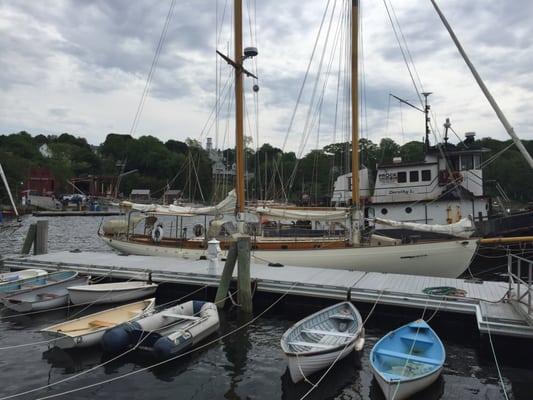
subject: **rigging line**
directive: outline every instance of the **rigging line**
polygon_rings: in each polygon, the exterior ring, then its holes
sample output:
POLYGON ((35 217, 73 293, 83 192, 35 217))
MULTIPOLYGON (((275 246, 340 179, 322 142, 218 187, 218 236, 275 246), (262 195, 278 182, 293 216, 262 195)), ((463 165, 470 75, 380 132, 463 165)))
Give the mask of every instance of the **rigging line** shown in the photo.
POLYGON ((391 0, 388 0, 395 20, 397 25, 407 53, 412 66, 419 84, 422 91, 423 92, 425 91, 421 80, 420 75, 419 75, 411 53, 406 39, 403 33, 403 31, 400 23, 394 8, 391 0))
POLYGON ((335 42, 337 40, 341 25, 339 22, 334 37, 334 43, 333 48, 327 67, 326 77, 323 84, 317 104, 313 106, 315 102, 316 91, 319 82, 326 51, 328 47, 330 33, 333 22, 333 18, 335 14, 336 2, 333 7, 324 44, 318 69, 317 76, 312 92, 310 106, 307 115, 303 131, 303 135, 293 172, 288 184, 287 191, 291 190, 295 180, 298 167, 312 129, 317 118, 318 113, 329 79, 331 68, 333 61, 336 47, 335 42), (313 107, 315 108, 315 112, 313 112, 313 107))
POLYGON ((132 125, 130 129, 130 135, 133 135, 136 129, 141 116, 148 93, 153 76, 158 63, 160 54, 165 40, 170 22, 172 18, 175 4, 175 0, 171 0, 171 2, 165 21, 163 29, 161 33, 149 71, 141 97, 136 112, 132 125))
POLYGON ((393 30, 395 37, 400 49, 404 62, 406 66, 417 95, 421 105, 423 106, 424 104, 420 93, 412 72, 404 50, 398 35, 398 33, 387 4, 386 0, 383 0, 383 3, 386 9, 387 14, 393 30))
POLYGON ((496 367, 499 378, 500 383, 502 387, 502 390, 506 399, 506 400, 510 400, 509 399, 504 381, 501 372, 494 345, 492 339, 492 337, 490 327, 490 321, 487 320, 486 325, 492 352, 496 367))
MULTIPOLYGON (((53 398, 76 392, 119 380, 138 373, 143 372, 155 367, 166 364, 170 362, 207 347, 237 332, 250 325, 256 321, 269 311, 292 291, 292 289, 298 285, 298 283, 294 283, 269 306, 259 314, 242 325, 219 337, 201 345, 197 346, 190 350, 170 358, 122 375, 91 384, 50 395, 39 398, 42 400, 53 398)), ((8 398, 2 398, 0 400, 4 400, 8 398)))
MULTIPOLYGON (((331 0, 328 0, 325 7, 317 34, 315 40, 311 54, 302 83, 300 87, 295 105, 293 109, 288 128, 287 129, 281 150, 284 151, 290 134, 301 99, 303 92, 309 73, 316 50, 317 49, 323 26, 325 20, 327 15, 331 0)), ((274 160, 272 168, 274 172, 273 175, 274 177, 279 168, 279 158, 274 160)))
POLYGON ((479 168, 481 169, 487 166, 496 160, 500 156, 505 152, 515 145, 515 143, 511 141, 511 143, 503 149, 486 160, 482 163, 480 164, 479 168))

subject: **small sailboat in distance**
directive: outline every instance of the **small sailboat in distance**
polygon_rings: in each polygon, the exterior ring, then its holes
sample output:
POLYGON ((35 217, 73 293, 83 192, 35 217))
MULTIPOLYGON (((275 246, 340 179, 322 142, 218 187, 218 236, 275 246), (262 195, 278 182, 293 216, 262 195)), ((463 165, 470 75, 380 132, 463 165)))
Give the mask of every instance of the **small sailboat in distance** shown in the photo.
POLYGON ((370 360, 373 373, 387 400, 401 400, 405 399, 429 386, 437 380, 442 371, 446 355, 444 347, 438 336, 425 321, 419 320, 410 323, 394 331, 390 332, 376 343, 370 354, 370 360))

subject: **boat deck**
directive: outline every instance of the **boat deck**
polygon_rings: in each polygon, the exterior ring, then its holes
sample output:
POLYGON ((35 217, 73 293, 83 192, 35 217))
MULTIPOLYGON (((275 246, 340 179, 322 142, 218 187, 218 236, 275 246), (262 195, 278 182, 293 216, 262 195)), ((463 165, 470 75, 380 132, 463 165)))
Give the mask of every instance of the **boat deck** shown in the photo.
MULTIPOLYGON (((393 306, 443 311, 474 315, 480 332, 497 335, 519 337, 533 339, 533 315, 529 315, 518 306, 505 300, 510 286, 505 282, 477 282, 460 279, 415 276, 394 274, 286 266, 280 267, 272 267, 260 264, 252 264, 250 273, 258 292, 283 293, 289 291, 293 295, 342 300, 350 297, 352 301, 393 306), (466 291, 465 297, 454 297, 430 296, 423 293, 423 288, 449 286, 466 291)), ((208 260, 189 260, 151 256, 119 255, 115 253, 75 252, 66 251, 35 256, 9 256, 3 259, 4 266, 11 269, 39 268, 51 271, 58 270, 74 270, 95 276, 104 275, 119 279, 147 279, 149 274, 154 282, 170 282, 180 284, 217 287, 225 263, 219 261, 217 265, 212 266, 208 260)))

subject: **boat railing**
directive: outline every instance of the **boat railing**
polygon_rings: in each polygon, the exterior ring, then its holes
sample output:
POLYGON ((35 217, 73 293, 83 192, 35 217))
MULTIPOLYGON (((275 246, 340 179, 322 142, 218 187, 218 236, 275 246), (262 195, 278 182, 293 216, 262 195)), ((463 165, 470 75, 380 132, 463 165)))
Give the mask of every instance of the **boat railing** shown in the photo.
POLYGON ((508 299, 511 303, 515 303, 519 309, 523 310, 523 306, 526 306, 526 311, 529 318, 533 317, 532 299, 533 295, 533 260, 529 260, 523 257, 508 252, 508 270, 509 284, 508 299))

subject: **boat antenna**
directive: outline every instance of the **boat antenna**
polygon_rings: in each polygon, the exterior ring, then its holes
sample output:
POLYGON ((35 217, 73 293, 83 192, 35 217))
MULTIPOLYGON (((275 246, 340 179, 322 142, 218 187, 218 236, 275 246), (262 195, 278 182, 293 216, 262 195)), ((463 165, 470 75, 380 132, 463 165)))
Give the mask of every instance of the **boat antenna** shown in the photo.
POLYGON ((399 101, 411 107, 420 112, 424 113, 425 117, 425 144, 426 152, 429 148, 430 144, 429 140, 430 126, 430 119, 429 112, 431 107, 428 103, 428 98, 433 92, 424 92, 420 94, 422 94, 425 99, 424 105, 424 109, 419 108, 408 101, 397 96, 391 93, 389 95, 393 97, 399 101))
POLYGON ((444 126, 444 138, 445 146, 447 145, 448 139, 448 131, 451 127, 451 123, 449 118, 446 118, 446 120, 443 126, 444 126))

